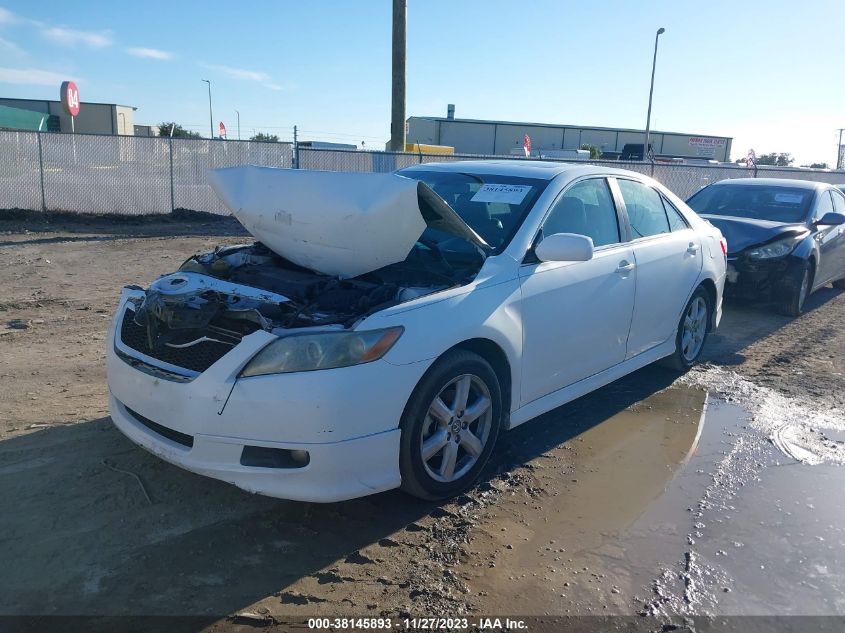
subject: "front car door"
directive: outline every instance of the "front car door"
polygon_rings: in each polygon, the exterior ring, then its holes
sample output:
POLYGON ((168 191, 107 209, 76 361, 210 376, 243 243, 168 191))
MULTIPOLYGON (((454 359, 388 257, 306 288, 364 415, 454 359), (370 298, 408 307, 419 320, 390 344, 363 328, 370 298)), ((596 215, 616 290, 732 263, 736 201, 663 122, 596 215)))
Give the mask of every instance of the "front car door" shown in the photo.
POLYGON ((615 179, 627 215, 632 238, 631 245, 636 266, 636 293, 627 349, 628 359, 665 342, 676 333, 679 319, 699 277, 702 266, 702 244, 700 236, 690 228, 680 212, 656 188, 638 181, 620 177, 615 179))
POLYGON ((834 198, 834 192, 830 190, 822 190, 817 194, 813 212, 810 217, 811 228, 814 232, 814 238, 817 244, 819 252, 813 283, 814 288, 821 286, 839 276, 841 268, 841 254, 837 252, 842 245, 841 232, 842 226, 815 225, 817 221, 826 214, 835 211, 834 198))
POLYGON ((607 181, 604 177, 590 177, 571 184, 553 203, 543 223, 535 244, 545 235, 570 232, 592 237, 595 251, 592 260, 581 262, 538 262, 530 252, 520 269, 521 307, 523 322, 523 372, 521 404, 526 404, 621 362, 625 359, 626 343, 633 308, 636 271, 633 266, 633 252, 620 233, 620 217, 607 181))

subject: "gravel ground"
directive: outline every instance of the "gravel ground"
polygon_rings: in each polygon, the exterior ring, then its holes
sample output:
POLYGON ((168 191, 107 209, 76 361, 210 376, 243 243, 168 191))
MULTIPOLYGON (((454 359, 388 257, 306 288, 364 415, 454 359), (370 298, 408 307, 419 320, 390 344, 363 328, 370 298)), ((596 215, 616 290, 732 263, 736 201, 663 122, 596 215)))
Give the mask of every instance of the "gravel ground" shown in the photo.
MULTIPOLYGON (((355 614, 424 615, 509 611, 516 597, 533 591, 530 609, 550 613, 641 613, 660 586, 648 586, 660 563, 670 566, 683 551, 661 551, 660 538, 640 542, 637 551, 654 551, 652 559, 619 554, 629 531, 670 485, 695 446, 702 402, 686 387, 672 386, 678 376, 652 366, 506 434, 480 485, 465 495, 442 505, 422 503, 395 492, 333 505, 306 504, 258 497, 166 464, 134 446, 112 427, 107 413, 104 362, 105 334, 122 285, 143 284, 177 267, 190 254, 246 239, 232 221, 201 217, 116 224, 106 219, 81 220, 24 215, 0 217, 0 473, 0 496, 13 511, 0 514, 0 614, 51 615, 187 614, 199 616, 199 629, 222 630, 288 616, 355 614), (563 577, 582 559, 551 564, 542 583, 537 580, 537 558, 519 552, 564 550, 581 541, 587 549, 604 552, 583 570, 602 590, 582 591, 563 577), (652 492, 632 505, 622 503, 632 495, 612 480, 618 456, 652 492), (582 511, 573 520, 571 499, 595 500, 597 495, 578 491, 579 482, 602 494, 607 506, 626 508, 601 525, 601 512, 582 511), (633 455, 631 438, 656 436, 640 447, 661 446, 658 472, 633 455), (617 536, 594 543, 586 536, 594 531, 617 536), (235 613, 249 613, 245 620, 226 620, 235 613)), ((734 372, 754 385, 829 412, 845 409, 845 294, 827 287, 811 297, 807 314, 794 321, 748 305, 728 305, 721 328, 704 351, 716 371, 734 372)), ((693 492, 676 506, 696 503, 693 492)))

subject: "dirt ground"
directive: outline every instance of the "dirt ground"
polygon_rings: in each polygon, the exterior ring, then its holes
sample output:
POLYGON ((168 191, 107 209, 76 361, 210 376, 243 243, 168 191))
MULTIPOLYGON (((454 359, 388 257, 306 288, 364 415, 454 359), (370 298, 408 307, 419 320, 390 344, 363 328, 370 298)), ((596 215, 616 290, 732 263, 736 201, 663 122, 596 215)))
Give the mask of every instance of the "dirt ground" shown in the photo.
MULTIPOLYGON (((719 405, 699 387, 676 384, 676 375, 652 366, 506 434, 479 486, 446 504, 421 503, 395 491, 331 506, 290 502, 249 495, 231 486, 182 471, 137 448, 113 428, 107 413, 104 356, 107 328, 123 284, 144 284, 176 267, 192 253, 247 239, 234 223, 211 218, 115 224, 105 220, 76 221, 0 216, 0 498, 5 506, 0 517, 0 615, 193 615, 193 629, 229 630, 311 615, 449 615, 483 613, 558 614, 666 614, 672 610, 670 576, 682 579, 681 603, 713 607, 715 599, 696 601, 688 582, 695 572, 690 541, 704 538, 682 528, 699 499, 709 498, 712 482, 729 475, 765 495, 760 473, 766 464, 780 462, 741 421, 701 424, 719 405), (719 465, 743 443, 752 447, 728 471, 719 465)), ((795 321, 752 306, 728 305, 721 328, 705 348, 706 361, 774 392, 832 412, 845 410, 845 293, 827 287, 810 297, 808 313, 795 321)), ((714 569, 698 583, 724 592, 742 582, 741 568, 721 577, 714 569)), ((818 477, 843 491, 843 475, 822 467, 806 475, 809 488, 818 477)), ((822 591, 818 610, 845 614, 845 598, 822 591)), ((839 517, 831 518, 827 543, 843 545, 839 517)))

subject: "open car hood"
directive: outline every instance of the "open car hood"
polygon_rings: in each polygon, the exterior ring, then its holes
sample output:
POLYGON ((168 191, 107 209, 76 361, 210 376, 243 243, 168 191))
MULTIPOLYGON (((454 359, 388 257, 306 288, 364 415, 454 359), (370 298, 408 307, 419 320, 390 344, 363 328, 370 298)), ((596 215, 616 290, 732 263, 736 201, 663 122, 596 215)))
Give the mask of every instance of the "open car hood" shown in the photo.
POLYGON ((405 260, 427 226, 463 238, 488 252, 492 249, 452 208, 425 183, 392 173, 355 173, 243 166, 211 170, 210 177, 212 186, 221 199, 248 231, 269 248, 286 259, 314 271, 343 278, 354 277, 405 260))

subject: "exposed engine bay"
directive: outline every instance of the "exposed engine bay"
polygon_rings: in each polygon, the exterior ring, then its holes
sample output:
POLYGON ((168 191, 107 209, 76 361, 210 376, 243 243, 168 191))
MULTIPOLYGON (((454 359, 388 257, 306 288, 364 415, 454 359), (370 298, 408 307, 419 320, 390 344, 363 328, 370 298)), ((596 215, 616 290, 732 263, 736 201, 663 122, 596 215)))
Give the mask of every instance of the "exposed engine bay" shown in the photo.
POLYGON ((424 235, 405 260, 353 278, 344 279, 312 271, 292 263, 260 243, 219 248, 213 252, 194 256, 185 261, 178 271, 158 278, 145 292, 145 296, 135 304, 134 324, 146 331, 146 348, 150 350, 185 347, 204 342, 235 344, 244 336, 260 329, 271 331, 313 327, 350 328, 361 319, 382 309, 454 286, 464 285, 475 277, 484 260, 483 254, 473 249, 448 253, 448 259, 434 241, 428 241, 424 235))

